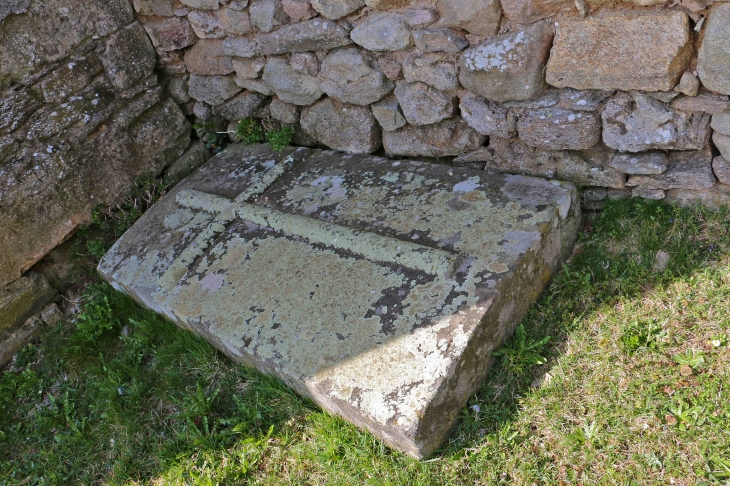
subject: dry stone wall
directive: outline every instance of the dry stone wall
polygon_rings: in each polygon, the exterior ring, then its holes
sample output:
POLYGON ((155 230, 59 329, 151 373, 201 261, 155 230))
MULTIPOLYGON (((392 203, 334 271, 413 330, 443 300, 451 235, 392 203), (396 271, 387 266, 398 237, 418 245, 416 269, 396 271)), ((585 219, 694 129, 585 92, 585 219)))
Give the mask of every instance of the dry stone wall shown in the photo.
POLYGON ((569 180, 584 187, 584 206, 598 208, 606 199, 633 196, 717 205, 730 203, 730 3, 707 0, 630 0, 623 2, 596 0, 385 0, 133 0, 138 19, 152 39, 168 84, 187 113, 216 120, 222 128, 244 116, 272 117, 296 129, 296 143, 311 146, 317 144, 352 153, 370 153, 382 150, 389 156, 432 157, 459 165, 569 180))
MULTIPOLYGON (((191 126, 179 107, 166 93, 155 74, 156 51, 145 29, 134 17, 134 10, 128 0, 7 0, 0 7, 0 343, 10 343, 10 348, 0 344, 0 367, 10 358, 7 350, 16 348, 36 333, 40 322, 51 322, 59 309, 46 308, 56 292, 43 275, 26 271, 90 219, 93 206, 111 203, 129 190, 137 176, 156 176, 185 153, 191 142, 191 126)), ((181 24, 190 29, 188 19, 172 18, 165 42, 181 42, 172 29, 181 24)), ((193 145, 187 157, 201 156, 200 146, 193 145)), ((191 30, 190 40, 197 40, 191 30)))

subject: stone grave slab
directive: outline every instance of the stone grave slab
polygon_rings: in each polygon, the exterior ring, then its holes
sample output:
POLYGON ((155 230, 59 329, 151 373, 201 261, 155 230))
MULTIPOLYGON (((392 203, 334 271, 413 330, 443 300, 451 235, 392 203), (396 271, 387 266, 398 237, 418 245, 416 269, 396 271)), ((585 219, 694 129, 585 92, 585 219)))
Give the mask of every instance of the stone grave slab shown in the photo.
POLYGON ((115 287, 180 326, 199 334, 233 359, 277 377, 325 409, 367 429, 394 448, 418 459, 429 456, 443 443, 470 395, 480 387, 493 360, 492 353, 511 333, 572 249, 580 222, 579 200, 575 187, 569 183, 419 162, 301 148, 274 152, 266 146, 235 145, 215 157, 174 188, 119 239, 99 264, 98 271, 115 287))

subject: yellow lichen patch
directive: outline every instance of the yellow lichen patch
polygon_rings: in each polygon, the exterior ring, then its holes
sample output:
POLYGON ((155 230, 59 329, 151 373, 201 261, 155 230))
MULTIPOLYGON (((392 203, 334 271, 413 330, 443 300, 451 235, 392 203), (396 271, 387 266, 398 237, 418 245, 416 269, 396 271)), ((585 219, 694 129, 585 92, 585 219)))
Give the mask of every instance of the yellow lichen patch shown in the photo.
POLYGON ((493 272, 498 273, 503 273, 507 271, 508 269, 507 265, 503 263, 499 262, 492 262, 487 265, 487 269, 493 272))

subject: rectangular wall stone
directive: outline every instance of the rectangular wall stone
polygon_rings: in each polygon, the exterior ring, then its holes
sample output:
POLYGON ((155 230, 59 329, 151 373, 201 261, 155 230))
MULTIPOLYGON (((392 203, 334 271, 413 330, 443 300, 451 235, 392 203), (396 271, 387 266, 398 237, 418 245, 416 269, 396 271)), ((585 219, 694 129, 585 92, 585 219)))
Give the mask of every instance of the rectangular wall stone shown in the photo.
POLYGON ((604 15, 586 19, 564 19, 559 22, 546 73, 547 82, 553 86, 583 89, 665 91, 673 88, 688 66, 692 55, 692 47, 688 16, 680 12, 632 12, 618 13, 608 12, 604 15))

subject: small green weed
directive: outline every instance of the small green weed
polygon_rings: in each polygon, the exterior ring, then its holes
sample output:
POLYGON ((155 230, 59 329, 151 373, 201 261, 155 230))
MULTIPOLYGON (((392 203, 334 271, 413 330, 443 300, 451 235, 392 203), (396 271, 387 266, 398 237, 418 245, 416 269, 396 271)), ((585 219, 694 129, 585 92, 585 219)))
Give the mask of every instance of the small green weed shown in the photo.
POLYGON ((691 426, 701 426, 705 424, 707 420, 706 411, 706 407, 697 405, 693 406, 681 399, 678 399, 676 403, 668 408, 669 411, 674 418, 678 421, 679 425, 685 429, 689 428, 691 426))
POLYGON ((719 455, 715 455, 708 459, 707 462, 706 473, 711 482, 706 482, 698 483, 698 486, 706 486, 712 484, 718 484, 722 481, 726 481, 730 480, 730 456, 724 458, 719 455))
POLYGON ((678 364, 682 365, 686 365, 695 370, 699 368, 705 364, 704 353, 697 351, 689 349, 684 354, 678 354, 673 356, 673 360, 678 364))
POLYGON ((291 143, 294 133, 294 129, 289 126, 282 126, 278 129, 273 129, 266 132, 267 141, 274 151, 280 152, 291 143))
POLYGON ((252 118, 246 118, 239 121, 236 127, 235 136, 243 144, 248 145, 260 143, 266 140, 273 149, 278 152, 291 143, 294 133, 294 129, 289 126, 282 125, 275 120, 269 118, 260 121, 252 118))
POLYGON ((96 340, 106 332, 110 331, 118 326, 119 320, 115 315, 110 302, 110 298, 116 297, 107 290, 108 284, 92 284, 87 288, 82 305, 82 309, 76 317, 75 322, 77 331, 74 335, 75 339, 85 342, 92 342, 96 340))
POLYGON ((97 238, 90 239, 86 242, 86 246, 89 253, 94 259, 100 260, 104 255, 108 249, 109 245, 105 239, 101 237, 95 237, 97 238))
POLYGON ((598 427, 595 420, 589 422, 585 419, 582 425, 578 427, 572 432, 567 434, 565 442, 568 446, 578 449, 585 447, 589 443, 597 437, 598 427))
POLYGON ((502 357, 504 368, 515 375, 520 376, 531 370, 534 366, 544 364, 546 359, 543 355, 546 344, 550 341, 551 337, 547 336, 537 340, 529 336, 525 328, 524 324, 520 324, 517 328, 513 337, 505 346, 494 352, 493 355, 502 357))
POLYGON ((247 118, 240 120, 236 126, 235 135, 238 140, 245 145, 250 145, 263 142, 265 138, 264 129, 260 122, 252 118, 247 118))
POLYGON ((632 354, 641 349, 656 350, 658 349, 665 334, 661 325, 653 321, 647 322, 633 319, 625 329, 620 339, 621 344, 628 353, 632 354))

